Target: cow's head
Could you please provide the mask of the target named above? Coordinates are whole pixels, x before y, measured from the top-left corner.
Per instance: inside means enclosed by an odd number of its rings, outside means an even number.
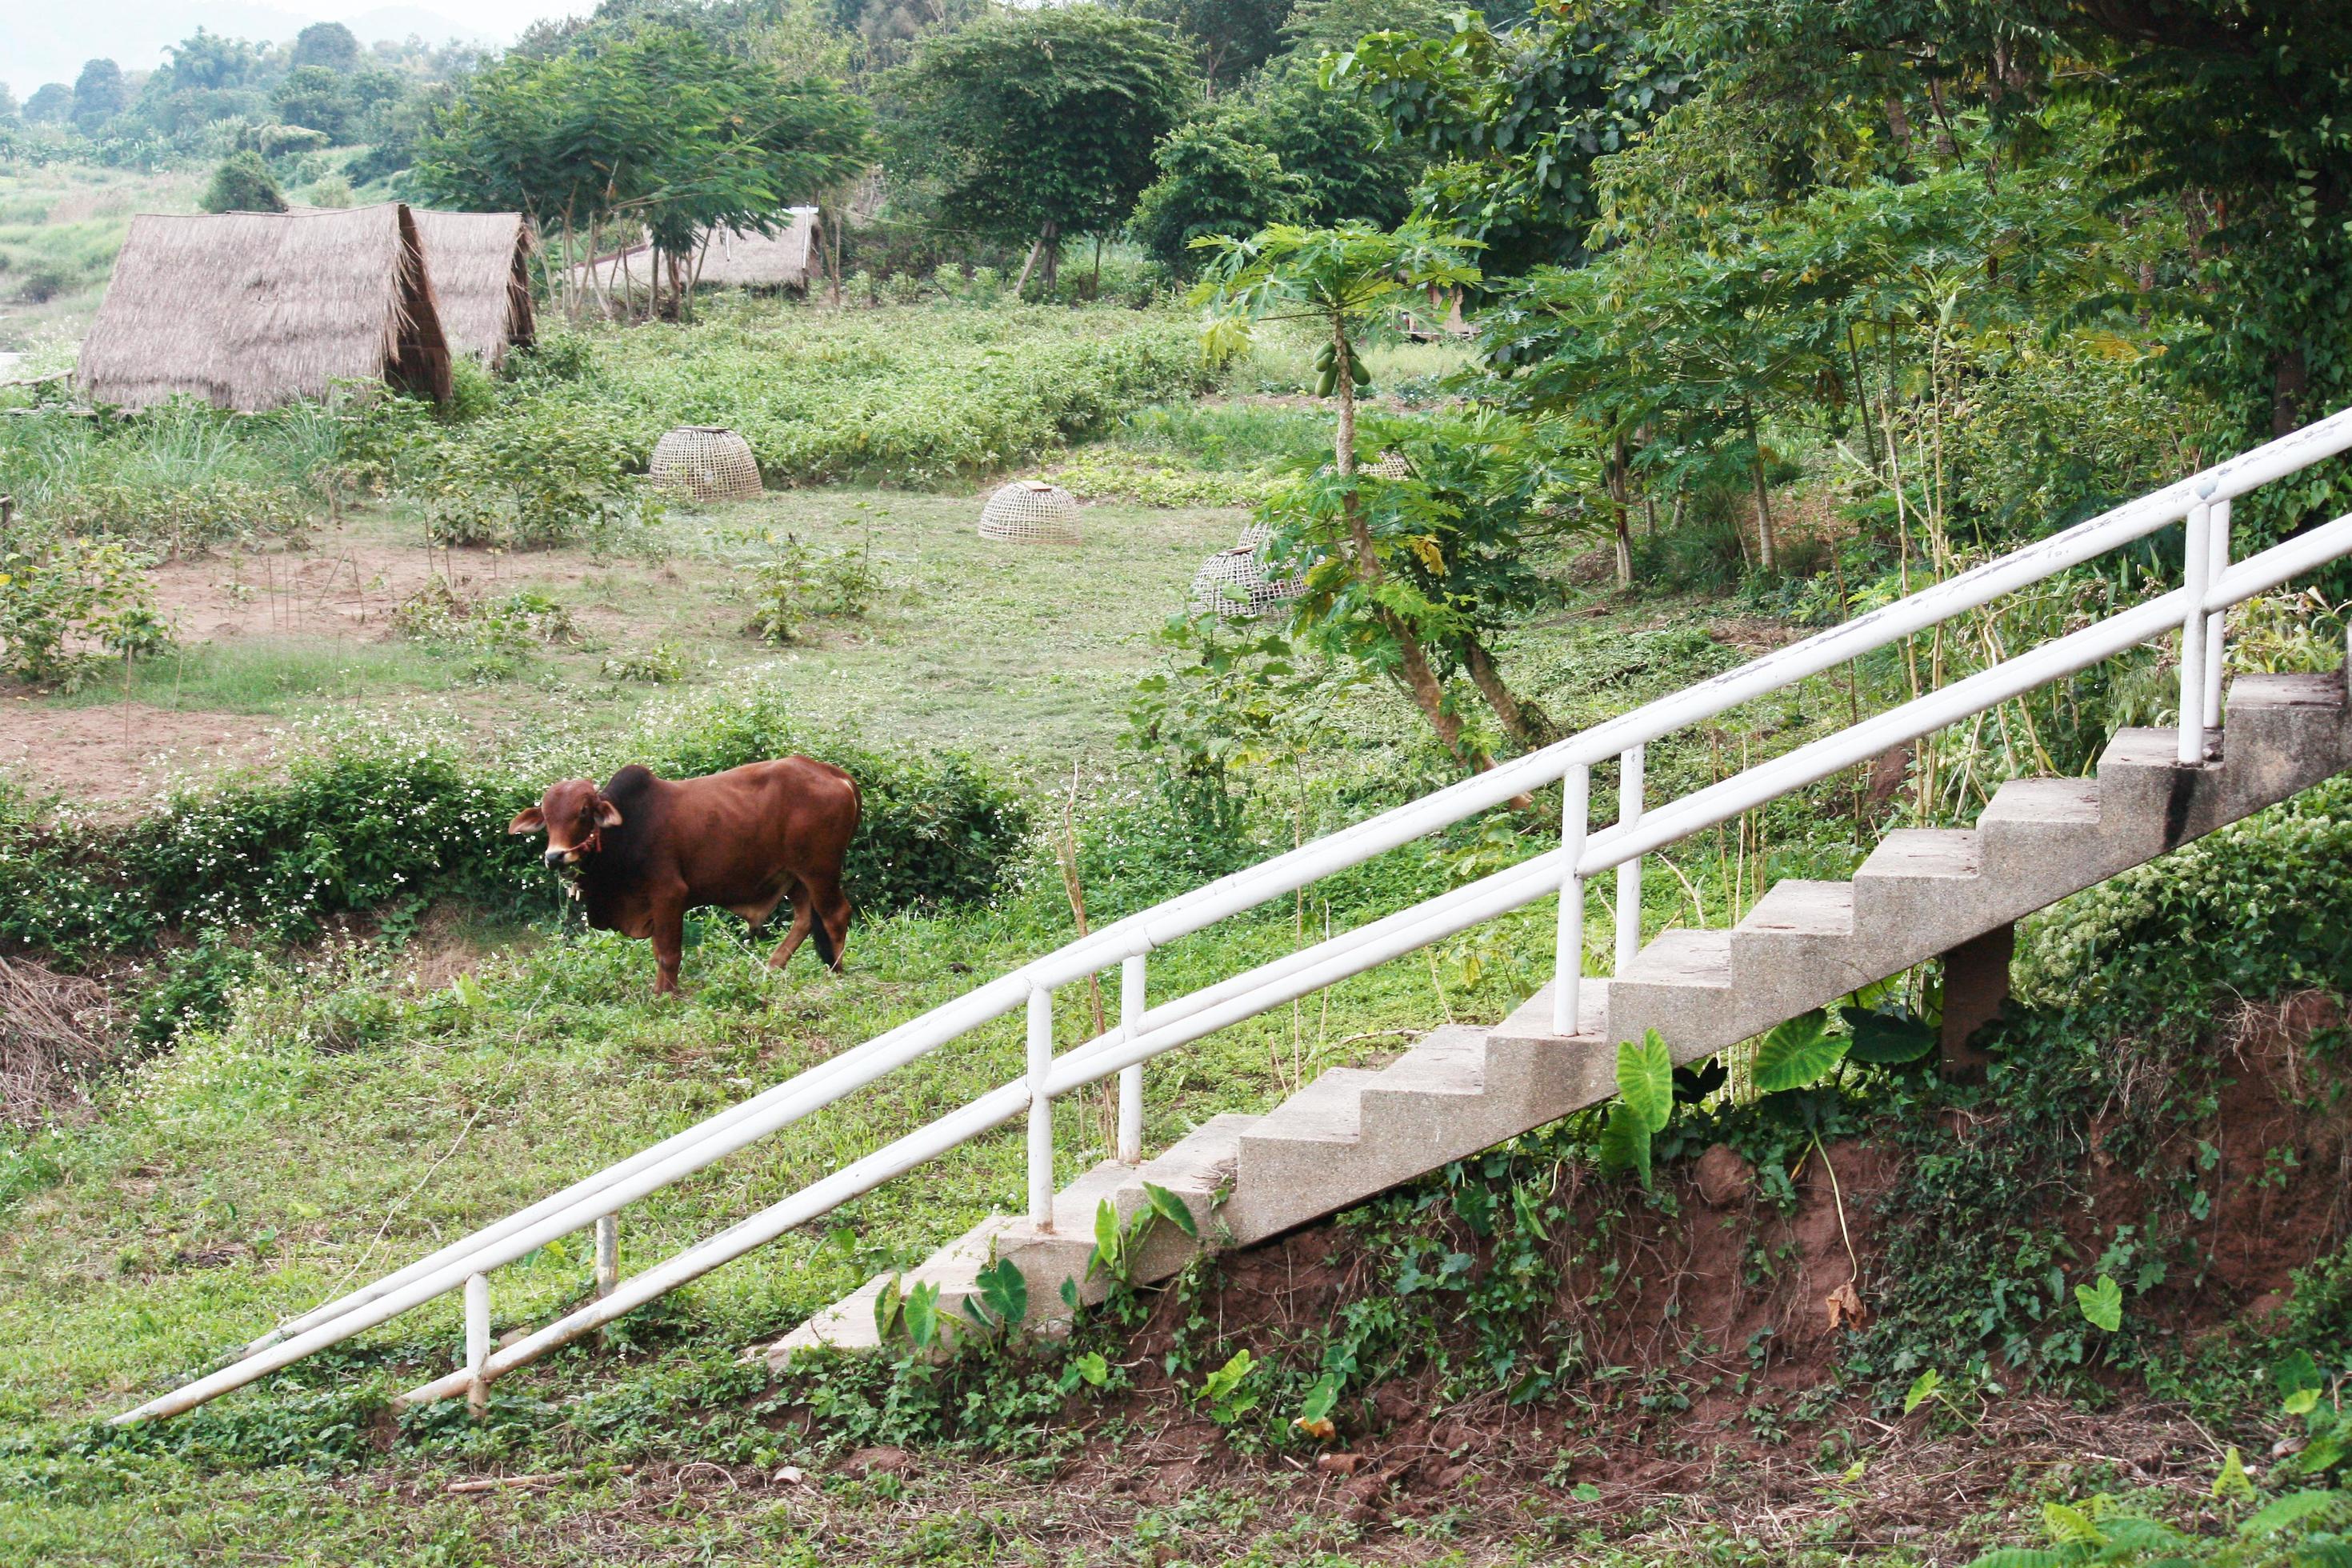
[[[546,831],[549,842],[543,857],[548,867],[576,866],[584,856],[601,851],[603,830],[622,825],[622,815],[591,780],[580,779],[558,782],[545,792],[539,805],[520,813],[509,825],[509,834],[520,835]]]

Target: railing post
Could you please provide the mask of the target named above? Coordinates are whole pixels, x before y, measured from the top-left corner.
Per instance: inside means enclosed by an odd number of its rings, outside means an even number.
[[[2184,555],[2184,577],[2189,605],[2181,633],[2178,763],[2184,766],[2201,765],[2204,756],[2206,678],[2205,668],[2206,615],[2202,604],[2209,587],[2211,559],[2210,542],[2210,506],[2199,501],[2188,513]]]
[[[2221,728],[2227,610],[2212,612],[2207,619],[2204,649],[2205,678],[2204,726],[2209,731]],[[2224,577],[2231,563],[2231,501],[2226,499],[2213,503],[2209,524],[2209,585]]]
[[[1570,763],[1564,777],[1561,847],[1564,859],[1556,942],[1553,1022],[1554,1036],[1566,1038],[1576,1032],[1583,957],[1584,881],[1576,870],[1587,840],[1591,771],[1589,763]]]
[[[488,1281],[486,1274],[477,1272],[468,1277],[464,1287],[465,1364],[469,1379],[467,1395],[469,1412],[478,1419],[487,1412],[487,1385],[481,1375],[490,1350]]]
[[[1143,1066],[1139,1062],[1121,1069],[1118,1078],[1117,1142],[1115,1157],[1123,1163],[1137,1164],[1141,1160]],[[1132,1040],[1139,1031],[1146,1008],[1146,958],[1140,953],[1128,956],[1121,965],[1120,1040]]]
[[[1616,869],[1615,944],[1613,973],[1622,976],[1634,962],[1641,947],[1641,858],[1637,856],[1620,863]],[[1643,811],[1645,747],[1638,745],[1630,748],[1620,757],[1619,825],[1630,827],[1639,822]]]
[[[1045,1091],[1053,1059],[1053,997],[1050,988],[1032,984],[1027,1005],[1028,1166],[1028,1198],[1030,1225],[1039,1232],[1052,1230],[1054,1159],[1052,1102]]]
[[[610,1293],[619,1281],[618,1250],[618,1217],[616,1214],[609,1214],[597,1218],[594,1228],[594,1294],[600,1299]]]

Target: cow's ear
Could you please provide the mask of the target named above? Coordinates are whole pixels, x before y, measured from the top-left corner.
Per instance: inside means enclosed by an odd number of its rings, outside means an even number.
[[[542,814],[539,806],[532,806],[517,815],[510,823],[508,830],[510,835],[524,835],[542,831],[545,825]]]
[[[613,828],[621,826],[624,820],[623,816],[610,801],[600,796],[597,803],[597,824],[601,828]]]

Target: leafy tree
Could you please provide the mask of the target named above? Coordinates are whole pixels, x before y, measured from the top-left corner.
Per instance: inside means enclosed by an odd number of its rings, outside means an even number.
[[[129,89],[118,64],[109,58],[99,58],[86,61],[72,89],[72,120],[79,130],[89,134],[129,107]]]
[[[248,41],[226,37],[199,27],[187,38],[167,48],[167,65],[156,76],[165,79],[171,89],[224,89],[264,85],[269,69],[263,49]]]
[[[1248,235],[1295,214],[1304,192],[1304,182],[1286,173],[1275,153],[1238,139],[1218,118],[1188,121],[1162,142],[1154,156],[1162,174],[1139,198],[1129,226],[1135,238],[1151,256],[1182,275],[1195,272],[1199,258],[1192,242],[1204,237]]]
[[[1289,11],[1288,0],[1122,0],[1118,9],[1164,25],[1195,43],[1201,73],[1212,92],[1230,88],[1277,52],[1281,46],[1283,26]]]
[[[1338,402],[1332,467],[1295,485],[1282,504],[1288,548],[1312,559],[1309,584],[1315,623],[1343,651],[1398,680],[1444,745],[1469,766],[1483,769],[1492,763],[1449,703],[1429,645],[1461,636],[1468,628],[1455,605],[1431,596],[1393,569],[1397,552],[1430,551],[1445,518],[1443,502],[1423,488],[1374,485],[1368,495],[1360,477],[1356,389],[1363,372],[1351,334],[1418,289],[1475,284],[1475,244],[1418,217],[1388,234],[1360,224],[1317,229],[1277,225],[1249,239],[1217,238],[1205,247],[1211,258],[1194,297],[1209,308],[1208,344],[1213,353],[1238,347],[1256,321],[1307,321],[1329,335],[1325,389]]]
[[[332,143],[344,142],[355,113],[348,89],[349,77],[324,66],[306,65],[291,70],[276,89],[271,101],[278,115],[285,123],[303,126],[323,132]]]
[[[590,50],[541,58],[515,54],[474,79],[421,143],[412,179],[425,196],[478,210],[520,209],[545,233],[561,234],[566,257],[596,252],[614,223],[641,226],[653,243],[682,310],[696,250],[711,227],[724,226],[766,229],[780,220],[785,207],[840,181],[863,165],[866,135],[864,110],[828,81],[789,81],[760,62],[723,52],[697,33],[646,26]]]
[[[1236,132],[1267,149],[1304,186],[1299,220],[1324,226],[1355,220],[1389,229],[1402,222],[1412,210],[1411,193],[1426,163],[1418,153],[1391,140],[1383,119],[1367,105],[1360,91],[1347,85],[1325,87],[1312,63],[1294,55],[1273,61],[1249,90],[1234,121]]]
[[[37,89],[25,104],[23,114],[27,123],[64,123],[72,118],[73,100],[71,89],[61,83],[48,82]]]
[[[1538,0],[1529,15],[1496,28],[1476,10],[1456,13],[1450,36],[1432,38],[1403,32],[1376,33],[1327,62],[1327,80],[1339,85],[1360,84],[1400,138],[1436,157],[1419,195],[1420,208],[1482,242],[1491,271],[1508,276],[1544,263],[1572,264],[1583,256],[1589,228],[1598,214],[1589,171],[1595,159],[1623,148],[1689,87],[1690,67],[1652,31],[1641,7]]]
[[[14,94],[5,83],[0,83],[0,123],[16,123],[19,117],[19,105]]]
[[[235,153],[216,166],[201,205],[208,212],[284,212],[289,206],[274,174],[258,153],[250,150]]]
[[[321,22],[306,26],[297,35],[289,57],[290,69],[318,68],[346,74],[359,68],[362,58],[359,42],[349,27],[339,22]]]
[[[1022,283],[1042,260],[1047,288],[1055,280],[1061,247],[1069,234],[1105,234],[1120,226],[1157,174],[1153,149],[1184,116],[1195,78],[1183,48],[1162,26],[1089,3],[1061,7],[1001,13],[921,43],[912,62],[885,78],[885,91],[898,112],[890,163],[904,174],[932,174],[941,184],[940,208],[950,223],[1005,242],[1032,241]]]

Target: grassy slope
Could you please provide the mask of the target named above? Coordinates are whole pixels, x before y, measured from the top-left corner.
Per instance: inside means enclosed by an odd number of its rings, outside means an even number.
[[[565,938],[487,957],[470,988],[411,994],[383,1040],[330,1052],[304,1037],[331,980],[254,999],[238,1027],[142,1070],[91,1128],[52,1151],[68,1179],[11,1213],[0,1247],[0,1408],[22,1432],[98,1414],[352,1277],[373,1274],[941,999],[1067,934],[1057,889],[1041,882],[997,911],[865,925],[841,980],[803,967],[777,981],[730,930],[711,925],[688,963],[698,990],[682,1006],[650,1002],[643,947],[604,937]],[[1084,637],[1020,585],[1034,566],[940,574],[971,588],[922,605],[920,643],[845,642],[804,659],[823,674],[805,684],[818,712],[864,716],[870,734],[905,735],[901,714],[933,705],[921,728],[984,742],[999,727],[1057,769],[1114,728],[1125,678],[1053,679],[1073,658],[1137,658],[1181,575],[1177,543],[1139,526],[1089,580],[1128,593],[1087,595]],[[1205,1041],[1150,1074],[1148,1142],[1161,1147],[1212,1113],[1268,1105],[1297,1077],[1387,1050],[1448,1016],[1494,1018],[1527,993],[1546,963],[1551,916],[1540,906],[1492,927],[1473,987],[1457,953],[1413,957],[1344,984],[1297,1016],[1263,1018]],[[773,1334],[877,1269],[908,1262],[1021,1189],[1019,1139],[1000,1133],[856,1205],[852,1247],[795,1237],[703,1281],[677,1307],[698,1344],[739,1344]],[[639,1266],[1019,1071],[1018,1020],[1006,1020],[893,1079],[889,1090],[831,1110],[628,1215],[627,1256]],[[68,1543],[91,1561],[137,1561],[186,1551],[249,1509],[277,1509],[283,1478],[208,1475],[156,1462],[123,1495],[101,1484],[85,1507],[67,1495],[0,1511],[0,1542]],[[1531,637],[1524,662],[1561,712],[1578,720],[1638,701],[1731,657],[1679,627],[1628,637],[1612,621],[1579,616]],[[457,1340],[454,1303],[446,1302],[366,1338],[354,1362],[306,1373],[304,1383],[391,1390],[445,1363]],[[1199,984],[1292,946],[1294,910],[1280,908],[1176,946],[1154,962],[1154,991]],[[577,1246],[548,1250],[497,1277],[499,1327],[545,1314],[580,1289],[586,1261]],[[510,1384],[518,1397],[658,1388],[659,1373],[570,1358]],[[327,1561],[394,1521],[349,1495],[279,1540]],[[1060,1115],[1065,1175],[1100,1147],[1095,1110],[1072,1102]],[[359,953],[357,988],[390,988],[413,954]],[[1335,891],[1340,925],[1381,897],[1378,869]],[[1672,879],[1650,885],[1651,926],[1690,916]],[[245,1400],[309,1430],[294,1390]],[[1688,621],[1703,605],[1643,607],[1643,624]],[[1075,1040],[1084,990],[1064,993],[1063,1040]],[[414,1478],[446,1461],[394,1459],[394,1474]],[[402,1512],[399,1530],[424,1530],[438,1516]],[[1154,592],[1141,579],[1158,556],[1171,556]],[[1391,859],[1416,881],[1417,847]],[[593,1493],[566,1499],[559,1511],[596,1508]],[[1374,731],[1394,728],[1384,708],[1366,715]],[[1038,691],[1059,700],[1041,729]],[[1696,753],[1660,768],[1704,769]],[[721,1533],[757,1532],[747,1516]]]
[[[788,686],[795,704],[827,724],[868,725],[877,739],[911,735],[1006,760],[1105,749],[1134,675],[1151,658],[1150,634],[1176,605],[1203,555],[1228,543],[1239,526],[1233,513],[1108,504],[1087,509],[1080,546],[1022,551],[978,537],[980,496],[828,489],[781,492],[707,512],[676,512],[660,528],[660,561],[456,551],[448,563],[488,597],[529,588],[553,595],[584,624],[581,642],[544,647],[516,680],[473,685],[463,655],[445,655],[361,627],[343,638],[254,634],[191,642],[181,655],[149,661],[134,674],[132,694],[162,707],[267,714],[297,721],[343,711],[353,702],[407,705],[419,695],[437,692],[453,715],[491,725],[559,723],[569,732],[625,733],[646,705],[730,676]],[[825,549],[868,550],[886,591],[865,620],[820,624],[813,643],[779,650],[747,635],[751,569],[766,552],[761,536],[792,534]],[[313,543],[318,558],[353,549],[421,554],[422,522],[406,507],[365,511]],[[661,688],[605,677],[604,662],[661,644],[677,648],[690,668],[686,686]],[[260,558],[221,562],[217,573],[259,584],[271,567]],[[123,695],[113,682],[49,700],[65,705],[107,704]]]

